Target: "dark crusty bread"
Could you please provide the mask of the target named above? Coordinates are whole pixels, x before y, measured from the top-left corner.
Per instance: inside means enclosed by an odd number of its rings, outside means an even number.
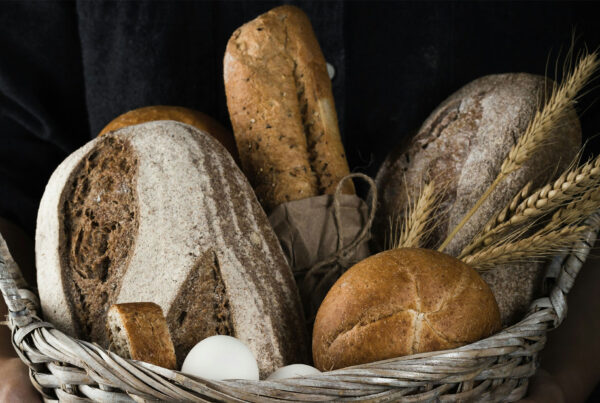
[[[107,317],[107,327],[111,347],[115,352],[123,357],[146,362],[171,369],[177,369],[175,351],[163,312],[159,306],[153,303],[145,302],[117,304],[110,307]]]
[[[280,246],[249,184],[227,151],[209,135],[187,125],[171,121],[159,121],[132,126],[98,137],[68,157],[52,175],[41,202],[36,235],[36,253],[39,290],[45,317],[61,330],[108,346],[108,339],[105,328],[107,310],[112,304],[144,301],[157,303],[165,313],[179,363],[196,343],[206,337],[217,334],[233,335],[248,345],[258,359],[261,374],[265,375],[286,364],[306,361],[305,331],[297,288]]]
[[[321,370],[329,370],[411,354],[453,348],[484,338],[500,329],[500,318],[498,308],[490,289],[474,270],[451,256],[427,249],[406,248],[389,250],[372,256],[356,264],[340,277],[325,298],[317,314],[313,335],[313,355],[315,366]]]
[[[215,137],[230,153],[237,162],[239,159],[233,135],[218,122],[209,116],[201,112],[188,108],[177,106],[156,105],[138,108],[127,112],[120,115],[107,124],[98,135],[101,135],[128,126],[135,125],[152,121],[165,120],[172,120],[191,125]]]
[[[435,247],[441,243],[496,178],[503,160],[519,136],[523,134],[528,124],[543,101],[547,83],[543,77],[522,73],[485,76],[469,83],[445,100],[426,120],[415,137],[390,154],[378,172],[376,180],[380,194],[380,207],[377,212],[376,235],[381,245],[388,227],[388,217],[404,209],[409,198],[415,197],[424,182],[432,177],[445,196],[440,213],[436,214],[436,226],[429,247]],[[454,256],[479,232],[495,212],[504,207],[528,181],[533,180],[533,188],[543,185],[566,168],[578,153],[581,143],[581,128],[575,111],[571,110],[566,119],[557,125],[555,136],[552,141],[542,147],[523,167],[506,178],[454,238],[444,252]],[[482,274],[492,289],[498,303],[504,324],[510,324],[521,317],[540,290],[544,264],[533,262],[500,267]]]
[[[280,6],[245,24],[234,32],[228,43],[224,59],[224,78],[229,112],[244,171],[249,178],[262,204],[269,210],[282,203],[321,194],[332,194],[341,178],[348,174],[349,170],[340,136],[332,92],[324,58],[307,16],[298,8],[291,6]],[[354,193],[353,185],[348,180],[343,190],[347,193]]]

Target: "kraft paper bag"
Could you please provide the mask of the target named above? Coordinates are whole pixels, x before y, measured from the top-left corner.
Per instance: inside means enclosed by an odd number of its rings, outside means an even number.
[[[269,219],[295,276],[299,289],[307,320],[311,323],[322,301],[333,284],[349,267],[370,255],[369,246],[371,215],[365,201],[354,195],[339,194],[335,195],[325,195],[289,202],[276,207],[270,214]],[[338,223],[335,217],[334,198],[338,199]]]

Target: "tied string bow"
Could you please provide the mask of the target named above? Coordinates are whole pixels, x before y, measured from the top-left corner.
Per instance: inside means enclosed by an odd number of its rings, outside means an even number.
[[[371,237],[371,229],[375,215],[377,203],[377,189],[373,180],[368,176],[361,173],[352,173],[340,180],[333,195],[333,213],[337,236],[337,245],[335,253],[318,262],[308,269],[300,286],[300,291],[305,302],[305,313],[310,327],[313,322],[320,304],[331,287],[344,272],[358,261],[355,253],[358,246],[368,241]],[[360,231],[351,242],[344,246],[344,224],[341,218],[341,211],[340,200],[343,183],[353,178],[363,179],[369,186],[368,200],[370,200],[369,211],[367,219]]]

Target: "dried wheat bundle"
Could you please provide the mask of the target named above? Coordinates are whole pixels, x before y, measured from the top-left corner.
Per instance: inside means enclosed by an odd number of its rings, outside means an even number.
[[[564,173],[552,183],[548,184],[529,194],[530,184],[526,185],[512,201],[503,209],[490,219],[482,231],[462,251],[459,257],[464,257],[480,248],[491,244],[500,237],[510,231],[522,225],[529,225],[535,221],[555,211],[566,204],[576,199],[580,196],[596,189],[600,186],[600,156],[581,166],[572,168]]]
[[[599,63],[596,52],[589,54],[584,54],[579,60],[575,68],[567,76],[559,86],[554,86],[551,96],[541,110],[537,111],[534,117],[523,134],[512,148],[503,162],[500,172],[494,181],[465,216],[442,243],[438,250],[442,252],[452,239],[493,191],[499,183],[511,173],[518,169],[541,147],[551,141],[557,124],[563,119],[569,108],[575,105],[577,95],[585,85],[589,82],[592,75],[598,67]]]
[[[581,225],[582,226],[564,226],[557,228],[546,228],[526,238],[505,242],[497,243],[484,248],[477,252],[461,259],[467,264],[476,269],[481,271],[493,268],[502,265],[522,262],[526,260],[544,259],[559,253],[563,253],[576,242],[582,240],[589,227]]]
[[[434,228],[434,214],[439,208],[444,193],[436,190],[437,184],[432,180],[423,187],[414,201],[408,203],[406,208],[402,215],[399,214],[392,218],[390,224],[390,235],[387,249],[391,249],[405,247],[422,247],[428,237]]]

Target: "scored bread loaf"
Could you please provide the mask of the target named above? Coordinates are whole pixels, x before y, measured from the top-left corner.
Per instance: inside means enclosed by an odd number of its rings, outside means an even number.
[[[41,201],[36,232],[36,257],[39,291],[45,318],[62,330],[107,346],[108,342],[105,326],[107,308],[116,303],[147,301],[157,303],[165,313],[179,363],[196,343],[206,337],[217,334],[233,335],[248,345],[258,359],[261,374],[267,374],[280,366],[305,360],[306,352],[304,323],[297,288],[280,246],[248,182],[225,149],[210,136],[190,126],[172,121],[159,121],[124,128],[96,138],[69,156],[53,173]]]
[[[300,9],[292,6],[280,6],[245,24],[234,32],[227,45],[224,60],[224,77],[228,108],[243,168],[264,207],[269,210],[284,202],[301,199],[321,194],[332,194],[340,179],[350,173],[340,135],[330,81],[327,71],[326,63],[308,18]],[[353,194],[354,190],[352,182],[346,181],[343,192]]]
[[[432,250],[412,248],[400,248],[386,251],[372,256],[359,262],[343,274],[329,291],[317,313],[313,335],[313,354],[315,366],[321,370],[329,370],[412,354],[454,348],[486,337],[500,329],[500,317],[497,305],[489,288],[475,270],[455,258]]]
[[[230,153],[237,162],[239,158],[233,135],[218,122],[209,116],[201,112],[188,108],[177,106],[154,105],[135,109],[122,114],[115,118],[104,127],[99,134],[100,135],[128,126],[154,121],[163,120],[172,120],[191,125],[215,137]]]
[[[175,351],[163,312],[159,306],[153,303],[145,302],[116,304],[109,308],[107,320],[107,328],[109,335],[110,347],[118,354],[123,357],[146,362],[171,369],[177,369]]]

